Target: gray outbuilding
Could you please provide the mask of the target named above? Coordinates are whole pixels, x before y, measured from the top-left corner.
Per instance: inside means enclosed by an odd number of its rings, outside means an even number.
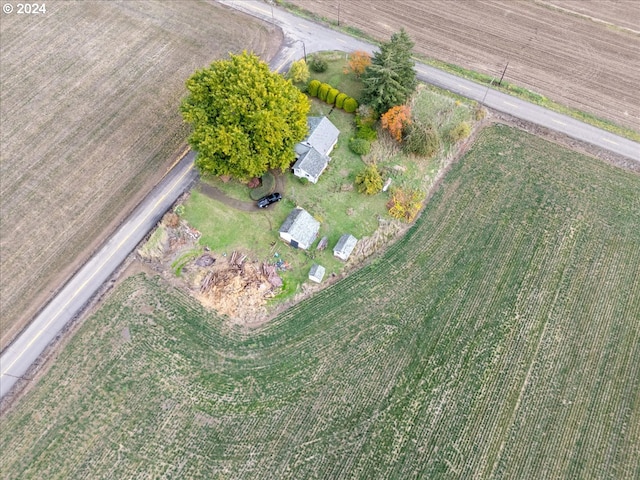
[[[322,266],[318,264],[313,264],[310,270],[309,275],[309,279],[317,283],[321,283],[322,280],[325,274],[325,268]]]
[[[279,230],[280,237],[288,244],[295,248],[308,249],[314,241],[320,229],[320,222],[318,221],[305,210],[297,206],[287,217],[281,226]]]
[[[335,256],[345,261],[347,260],[355,247],[357,243],[357,239],[353,236],[349,234],[343,234],[340,238],[333,250]]]

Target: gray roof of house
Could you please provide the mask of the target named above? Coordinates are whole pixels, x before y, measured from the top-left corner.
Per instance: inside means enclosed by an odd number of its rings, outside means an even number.
[[[320,227],[320,223],[305,210],[297,206],[295,209],[291,211],[281,226],[278,232],[287,233],[296,241],[309,245],[314,241]]]
[[[312,148],[305,153],[301,155],[292,168],[302,170],[317,179],[323,171],[327,164],[329,159],[326,155],[323,155],[313,148]]]
[[[338,242],[334,248],[334,252],[343,252],[346,256],[350,255],[354,248],[358,240],[353,236],[349,234],[345,234],[340,237]]]
[[[337,139],[340,132],[326,116],[323,117],[308,117],[307,121],[309,128],[309,134],[305,142],[325,156]]]

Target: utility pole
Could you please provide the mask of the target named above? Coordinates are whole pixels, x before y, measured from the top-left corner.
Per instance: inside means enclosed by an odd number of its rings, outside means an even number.
[[[306,47],[304,41],[300,39],[299,39],[295,41],[297,42],[301,42],[303,46],[303,50],[305,63],[307,63]]]
[[[482,100],[481,103],[482,104],[484,105],[485,104],[485,100],[487,96],[489,89],[490,88],[492,84],[495,79],[493,76],[489,85],[488,85]]]
[[[272,24],[275,25],[274,11],[273,8],[273,0],[267,0],[267,3],[270,5],[272,18]]]
[[[340,26],[340,3],[338,0],[337,13],[337,26]]]
[[[499,86],[501,86],[501,83],[503,79],[506,72],[507,68],[509,64],[509,61],[508,61],[503,71],[500,79],[498,83]]]

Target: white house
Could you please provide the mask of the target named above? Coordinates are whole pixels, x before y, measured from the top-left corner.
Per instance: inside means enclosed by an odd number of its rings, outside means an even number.
[[[317,283],[321,283],[322,280],[325,274],[325,268],[322,266],[317,264],[313,264],[310,270],[309,275],[309,279]]]
[[[280,236],[285,242],[296,248],[308,249],[314,241],[320,229],[320,222],[315,219],[306,211],[297,206],[288,216],[283,223],[279,230]]]
[[[340,238],[333,251],[335,256],[345,261],[347,260],[355,247],[357,240],[355,237],[349,234],[343,234]]]
[[[306,178],[313,183],[317,183],[319,177],[326,168],[330,160],[329,154],[337,143],[339,131],[326,116],[322,117],[308,117],[307,121],[309,128],[309,133],[306,139],[295,146],[296,161],[293,167],[293,174],[301,178]]]

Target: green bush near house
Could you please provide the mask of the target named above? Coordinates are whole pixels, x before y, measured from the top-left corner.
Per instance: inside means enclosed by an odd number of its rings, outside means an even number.
[[[377,140],[377,130],[368,124],[364,124],[358,127],[356,137],[362,139],[369,141],[373,141]]]
[[[319,88],[318,91],[318,98],[323,101],[326,101],[329,91],[332,87],[330,85],[326,83],[322,83]]]
[[[348,98],[344,100],[343,108],[347,113],[351,113],[355,112],[358,107],[358,103],[354,98],[350,97],[348,97]]]
[[[318,90],[322,83],[318,80],[311,80],[308,85],[308,91],[309,95],[313,97],[317,97],[318,95]]]
[[[335,104],[336,98],[340,93],[340,91],[334,88],[331,88],[328,92],[326,100],[327,103],[332,105]]]
[[[355,137],[349,138],[349,147],[353,153],[360,155],[365,155],[369,153],[371,149],[371,145],[369,141],[365,139]]]
[[[335,102],[335,106],[338,108],[342,109],[343,108],[344,100],[349,97],[348,96],[347,94],[340,92],[336,97]]]

